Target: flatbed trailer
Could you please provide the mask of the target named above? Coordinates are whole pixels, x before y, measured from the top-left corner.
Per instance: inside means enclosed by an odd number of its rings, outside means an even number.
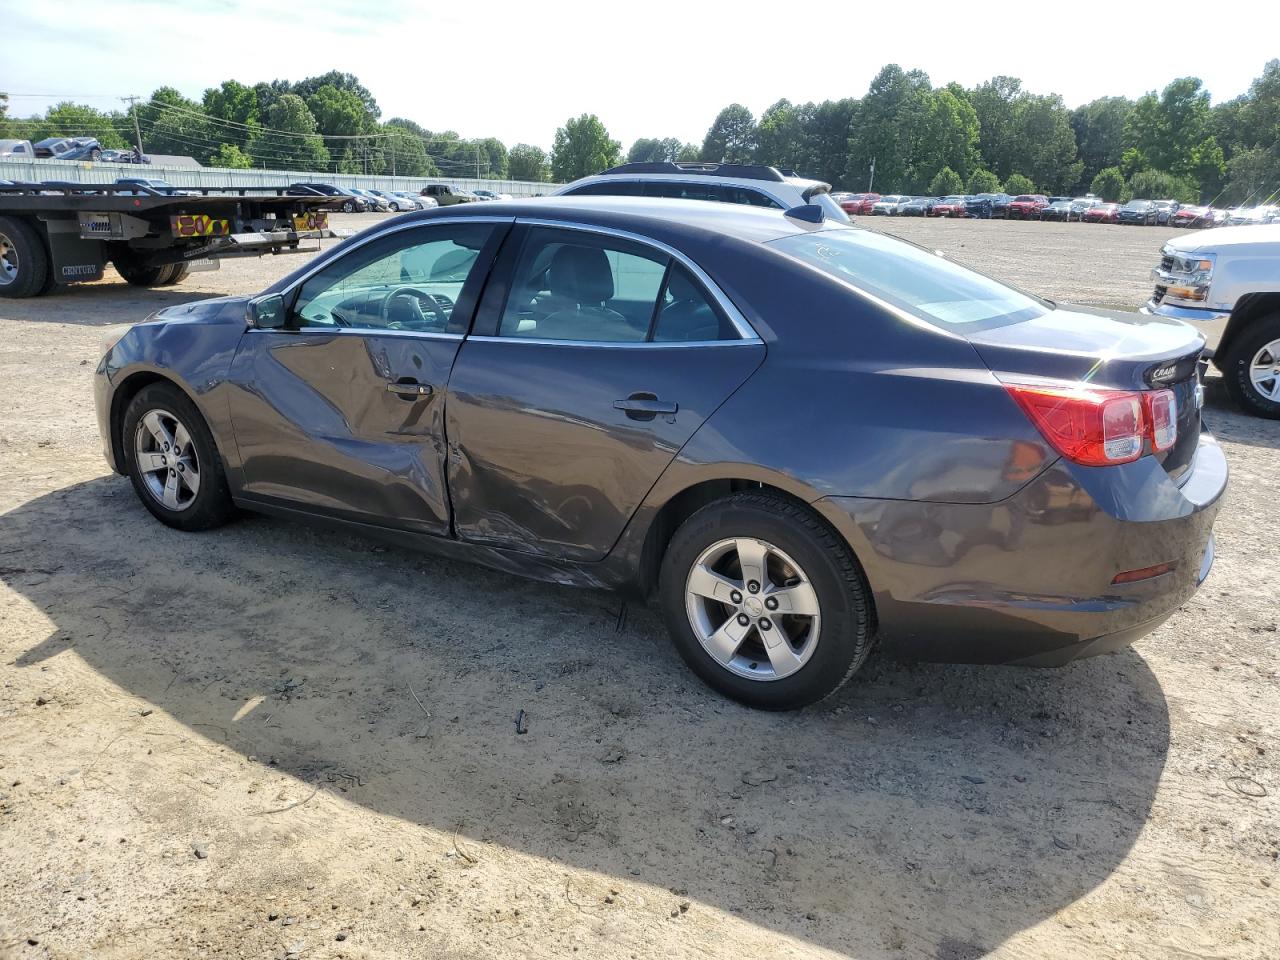
[[[330,228],[327,214],[341,204],[342,198],[291,195],[282,187],[174,188],[160,190],[137,184],[91,184],[62,182],[0,184],[0,297],[30,297],[50,292],[56,285],[99,280],[109,261],[128,283],[141,286],[175,285],[194,270],[217,270],[220,258],[317,251],[321,239],[348,235]]]

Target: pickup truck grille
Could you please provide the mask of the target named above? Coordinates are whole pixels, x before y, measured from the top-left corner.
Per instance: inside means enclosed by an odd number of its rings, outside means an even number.
[[[1174,259],[1172,255],[1164,255],[1161,260],[1160,265],[1160,269],[1172,272],[1174,265]]]

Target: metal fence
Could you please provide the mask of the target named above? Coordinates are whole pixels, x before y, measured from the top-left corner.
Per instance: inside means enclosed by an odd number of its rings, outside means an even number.
[[[36,182],[55,181],[86,183],[109,183],[121,177],[137,177],[163,179],[176,186],[187,187],[220,188],[235,186],[283,186],[302,181],[330,183],[336,186],[418,193],[426,184],[441,183],[464,189],[485,189],[518,197],[538,196],[550,193],[559,184],[527,181],[432,177],[404,177],[248,169],[236,169],[50,160],[0,158],[0,180]]]

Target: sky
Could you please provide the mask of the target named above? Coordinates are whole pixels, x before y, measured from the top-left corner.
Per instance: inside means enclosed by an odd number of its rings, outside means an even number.
[[[878,69],[890,62],[927,72],[936,87],[955,80],[968,88],[999,73],[1019,77],[1029,92],[1061,94],[1069,108],[1107,94],[1137,97],[1185,74],[1200,76],[1216,103],[1243,94],[1269,58],[1280,55],[1280,8],[1260,0],[1147,4],[1077,0],[1069,5],[1002,2],[941,3],[919,0],[887,18],[877,15],[893,6],[752,4],[721,5],[649,0],[624,3],[490,0],[476,14],[455,3],[447,13],[410,0],[310,0],[306,3],[217,0],[185,5],[169,0],[42,0],[6,4],[0,19],[0,89],[11,94],[11,115],[28,117],[65,98],[107,109],[120,109],[123,95],[147,96],[160,85],[174,86],[194,100],[226,78],[249,84],[279,78],[297,80],[334,69],[355,74],[376,97],[385,119],[403,115],[429,129],[550,147],[556,128],[580,113],[596,113],[625,150],[637,137],[673,137],[699,144],[719,109],[737,101],[757,114],[782,97],[797,103],[863,95]]]

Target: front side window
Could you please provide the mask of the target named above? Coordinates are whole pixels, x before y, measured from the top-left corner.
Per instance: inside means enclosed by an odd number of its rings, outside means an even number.
[[[663,253],[625,239],[547,228],[532,228],[517,261],[498,333],[502,337],[596,343],[684,342],[722,339],[736,339],[736,334],[685,267]]]
[[[493,229],[489,224],[454,224],[399,232],[382,237],[331,262],[303,283],[291,311],[290,328],[355,328],[464,333],[466,318],[453,318],[453,309]]]
[[[790,236],[769,242],[777,250],[944,329],[960,326],[983,328],[1021,321],[1045,314],[1049,309],[1044,303],[915,245],[863,230],[834,230]]]

